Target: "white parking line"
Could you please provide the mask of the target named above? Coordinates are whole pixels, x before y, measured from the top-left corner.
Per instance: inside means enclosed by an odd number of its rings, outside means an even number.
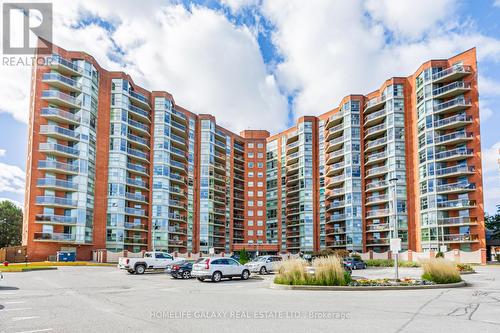
[[[32,316],[28,317],[15,317],[11,319],[14,321],[19,321],[32,319],[41,318],[38,316]]]
[[[9,302],[5,302],[4,304],[22,304],[26,302],[24,301],[13,301]]]
[[[33,308],[15,308],[11,309],[4,309],[1,311],[19,311],[30,310]]]
[[[15,332],[18,333],[28,333],[43,332],[51,331],[54,329],[50,328],[46,328],[48,329],[41,329],[35,330],[25,331]]]

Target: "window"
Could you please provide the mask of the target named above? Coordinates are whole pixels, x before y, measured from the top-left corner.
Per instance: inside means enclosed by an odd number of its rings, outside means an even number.
[[[263,176],[263,172],[258,172],[257,176],[260,178],[264,177]]]
[[[263,158],[263,153],[259,152],[257,155],[258,158]]]
[[[254,162],[248,162],[248,168],[253,168],[254,166]]]
[[[254,186],[254,182],[253,181],[249,181],[251,182],[248,182],[247,186],[248,184],[248,187],[253,187]]]
[[[257,234],[258,236],[262,236],[263,235],[263,231],[261,230],[257,230]]]
[[[263,182],[258,182],[257,185],[259,187],[263,187]]]
[[[247,236],[253,236],[254,235],[254,231],[252,230],[248,230],[247,234],[249,235]]]
[[[253,152],[249,152],[248,154],[248,158],[254,158],[254,153]]]
[[[257,210],[257,216],[261,217],[262,215],[263,217],[263,211],[259,210],[258,212]]]
[[[254,225],[254,221],[252,220],[248,220],[248,226],[253,226]]]
[[[254,177],[254,172],[248,172],[248,177]]]
[[[263,191],[258,191],[257,194],[258,197],[262,197],[263,195]],[[253,190],[252,193],[253,195]]]
[[[263,226],[263,222],[264,221],[261,220],[257,221],[257,226]]]
[[[262,162],[258,162],[257,165],[258,168],[263,168],[263,163]]]
[[[250,148],[254,148],[254,143],[251,143],[251,142],[247,144],[247,147]]]
[[[252,191],[248,191],[248,195],[249,197],[253,197],[254,196],[254,192]]]
[[[263,205],[263,201],[257,201],[257,206],[262,207]]]
[[[248,202],[248,206],[251,207],[255,206],[254,205],[254,201],[253,200],[249,200]]]
[[[258,143],[257,146],[257,148],[263,148],[263,146],[264,148],[263,143]]]
[[[254,214],[253,210],[249,210],[248,212],[248,216],[254,216]]]

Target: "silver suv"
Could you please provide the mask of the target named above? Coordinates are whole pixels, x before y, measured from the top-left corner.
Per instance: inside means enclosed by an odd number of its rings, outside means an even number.
[[[192,266],[191,276],[196,277],[199,281],[203,281],[206,279],[210,279],[214,282],[218,282],[222,280],[222,278],[227,278],[231,279],[234,277],[238,277],[246,281],[250,276],[250,272],[246,266],[242,265],[237,261],[231,258],[225,257],[214,257],[212,258],[201,258]]]
[[[266,256],[260,256],[245,265],[249,268],[250,272],[258,273],[263,275],[278,270],[280,265],[282,261],[282,256],[275,256],[270,255]]]

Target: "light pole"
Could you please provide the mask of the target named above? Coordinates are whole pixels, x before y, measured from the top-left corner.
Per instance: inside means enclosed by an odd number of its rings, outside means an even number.
[[[392,234],[393,232],[393,239],[398,239],[398,231],[397,210],[397,186],[398,178],[394,177],[389,180],[390,184],[393,185],[393,202],[394,220],[394,224]],[[392,253],[393,251],[394,256],[395,278],[397,280],[399,279],[398,264],[399,248],[391,248]],[[401,244],[400,241],[399,244]]]

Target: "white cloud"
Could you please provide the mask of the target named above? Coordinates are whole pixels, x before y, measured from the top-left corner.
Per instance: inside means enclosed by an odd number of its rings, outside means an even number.
[[[488,77],[480,76],[478,80],[479,90],[483,95],[488,96],[500,96],[500,82]]]
[[[500,0],[495,0],[494,3],[495,8],[496,7],[500,7]]]
[[[54,2],[54,43],[70,50],[82,50],[94,56],[102,67],[111,70],[122,70],[130,74],[135,82],[151,90],[165,90],[172,93],[177,103],[196,113],[209,113],[215,115],[220,124],[236,132],[248,128],[266,128],[272,130],[282,129],[287,120],[287,100],[280,93],[274,77],[267,72],[255,35],[249,28],[236,26],[227,19],[223,13],[196,6],[186,9],[182,6],[156,1],[147,1],[138,7],[135,3],[119,1],[104,2],[95,0]],[[2,104],[1,111],[14,114],[17,119],[27,122],[29,91],[29,73],[11,69],[0,68],[0,76],[16,78],[12,80],[2,80],[0,87],[0,99],[8,102]],[[97,24],[77,27],[82,18],[97,17],[114,24],[114,29],[108,29]],[[124,51],[123,55],[117,51],[117,47]]]
[[[20,193],[24,193],[25,176],[25,172],[20,168],[16,166],[3,163],[0,162],[0,193],[5,192]]]
[[[496,205],[500,204],[500,170],[499,166],[500,152],[500,141],[490,147],[482,150],[483,156],[482,160],[484,192],[485,209],[488,213],[493,214],[496,210]]]
[[[251,6],[257,5],[259,2],[259,0],[221,0],[221,3],[229,7],[233,13],[237,13],[240,9]]]
[[[375,20],[379,21],[390,30],[401,37],[417,38],[440,22],[448,18],[454,14],[454,0],[429,0],[409,1],[399,0],[401,1],[385,0],[368,0],[365,5],[367,10]]]
[[[0,149],[0,157],[2,157],[6,155],[6,150],[4,149]]]

